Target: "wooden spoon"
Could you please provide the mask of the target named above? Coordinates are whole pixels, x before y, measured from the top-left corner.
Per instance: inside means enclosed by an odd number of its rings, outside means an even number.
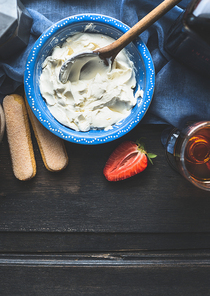
[[[118,39],[112,43],[104,47],[95,50],[91,52],[84,52],[74,55],[64,62],[60,70],[59,79],[62,83],[66,83],[69,78],[70,73],[72,65],[75,65],[75,63],[79,62],[78,65],[81,69],[84,65],[86,63],[92,58],[96,58],[96,56],[103,60],[106,65],[108,65],[110,60],[112,64],[117,54],[140,34],[144,31],[162,16],[182,0],[165,0],[155,8],[143,18],[128,31],[124,34]]]

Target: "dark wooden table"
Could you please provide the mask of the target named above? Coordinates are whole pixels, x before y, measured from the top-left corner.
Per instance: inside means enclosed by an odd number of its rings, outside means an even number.
[[[210,194],[195,187],[168,166],[160,139],[164,125],[139,125],[123,138],[106,144],[95,146],[86,146],[65,142],[70,161],[68,167],[60,173],[51,173],[45,169],[34,136],[33,140],[37,166],[37,174],[35,178],[27,182],[18,181],[13,175],[6,134],[0,146],[0,295],[86,295],[156,295],[160,296],[179,295],[189,296],[210,295]],[[118,144],[125,140],[135,140],[140,137],[146,137],[148,151],[155,153],[159,156],[154,161],[154,165],[149,165],[145,171],[129,179],[119,182],[108,182],[103,175],[102,170],[109,155]]]

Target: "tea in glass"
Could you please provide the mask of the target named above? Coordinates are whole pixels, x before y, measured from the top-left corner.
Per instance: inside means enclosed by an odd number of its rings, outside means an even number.
[[[171,146],[173,143],[173,156],[175,163],[176,167],[182,175],[192,183],[201,189],[210,190],[210,121],[205,121],[195,123],[187,127],[180,131],[176,129],[172,131],[168,139],[166,146],[167,152],[169,146],[171,150]],[[169,156],[167,160],[170,160]]]
[[[186,146],[185,151],[185,156],[184,154],[186,168],[191,176],[201,181],[210,180],[210,128],[206,127],[204,127],[196,132],[189,140]]]

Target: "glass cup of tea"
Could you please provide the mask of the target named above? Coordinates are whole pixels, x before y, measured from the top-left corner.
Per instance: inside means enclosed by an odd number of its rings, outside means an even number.
[[[164,144],[166,151],[166,156],[168,161],[171,166],[185,177],[189,181],[193,184],[201,189],[205,190],[210,191],[210,121],[204,121],[191,124],[187,126],[181,130],[175,128],[170,131],[166,140]]]

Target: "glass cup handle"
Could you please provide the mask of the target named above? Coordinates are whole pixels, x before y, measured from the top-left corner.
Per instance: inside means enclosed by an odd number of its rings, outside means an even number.
[[[180,134],[180,130],[177,128],[173,127],[167,127],[162,133],[161,137],[161,141],[165,149],[165,153],[166,159],[169,164],[175,171],[179,173],[179,171],[177,168],[174,155],[174,149],[176,141]]]

